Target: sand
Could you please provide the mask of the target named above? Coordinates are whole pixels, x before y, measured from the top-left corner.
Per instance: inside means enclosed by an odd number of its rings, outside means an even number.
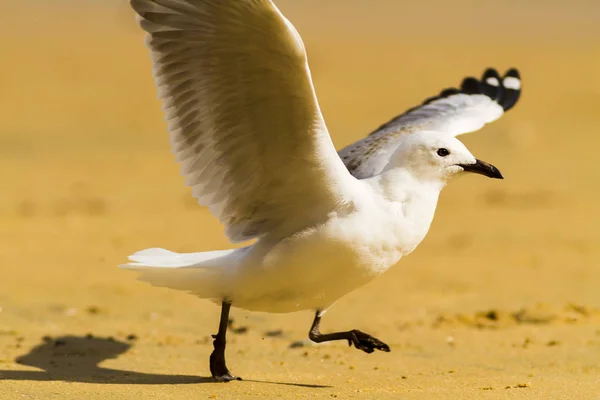
[[[357,328],[372,333],[391,345],[391,353],[364,354],[342,343],[314,346],[305,341],[313,314],[267,315],[234,310],[227,357],[232,371],[247,380],[224,385],[210,382],[207,361],[220,310],[211,303],[178,292],[150,287],[116,266],[137,249],[159,246],[178,251],[201,251],[229,247],[217,220],[193,201],[173,161],[142,38],[125,2],[107,1],[102,7],[61,0],[51,4],[33,1],[7,7],[0,19],[0,113],[0,399],[151,399],[328,398],[403,399],[600,399],[600,233],[596,208],[600,201],[598,150],[600,143],[600,32],[593,20],[600,10],[590,2],[509,2],[505,4],[460,1],[451,8],[438,1],[412,6],[399,2],[279,2],[305,38],[319,98],[334,141],[339,148],[361,137],[392,116],[489,65],[503,69],[517,65],[523,73],[524,95],[517,107],[498,122],[463,140],[477,156],[498,166],[507,178],[503,182],[468,176],[453,182],[443,193],[431,232],[422,245],[383,277],[340,300],[322,322],[324,331]]]

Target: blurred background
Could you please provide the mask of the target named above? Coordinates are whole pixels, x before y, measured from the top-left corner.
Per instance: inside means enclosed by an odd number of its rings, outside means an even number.
[[[464,176],[444,190],[430,234],[416,251],[379,280],[339,301],[327,315],[326,329],[359,328],[378,335],[399,351],[367,358],[342,346],[306,351],[333,355],[335,362],[314,361],[287,350],[290,340],[303,339],[311,321],[310,313],[274,316],[234,311],[234,318],[249,327],[249,334],[234,340],[231,363],[240,375],[261,374],[271,379],[314,383],[331,374],[327,382],[350,388],[365,387],[356,378],[379,369],[380,380],[426,392],[433,381],[446,394],[533,381],[530,390],[558,390],[577,377],[582,395],[598,381],[600,348],[600,233],[597,209],[600,199],[598,149],[600,141],[600,2],[594,0],[485,2],[472,0],[413,2],[394,0],[346,1],[275,1],[304,37],[317,93],[334,142],[338,148],[358,139],[392,117],[472,75],[478,76],[488,67],[521,69],[524,88],[520,103],[500,120],[462,139],[475,155],[498,166],[506,176],[504,182]],[[41,336],[97,334],[123,338],[133,333],[140,338],[136,349],[111,362],[123,369],[203,374],[210,347],[207,337],[216,327],[219,308],[181,293],[149,287],[116,267],[136,250],[158,246],[181,252],[220,249],[229,245],[217,220],[191,198],[170,152],[168,137],[151,75],[151,66],[141,33],[126,0],[4,2],[0,23],[0,287],[0,370],[24,369],[13,361],[39,343]],[[265,331],[282,329],[284,339],[263,340]],[[26,384],[46,386],[26,379],[11,381],[15,390]],[[468,371],[460,380],[443,375],[449,370]],[[394,379],[415,371],[417,381]],[[526,338],[539,347],[524,353]],[[122,388],[110,386],[117,399]],[[81,394],[94,390],[76,386]],[[372,391],[392,390],[380,385]],[[562,346],[544,346],[554,340]]]

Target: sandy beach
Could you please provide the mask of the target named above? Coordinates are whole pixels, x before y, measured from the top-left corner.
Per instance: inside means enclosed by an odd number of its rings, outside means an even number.
[[[0,182],[0,399],[240,399],[244,398],[485,399],[600,399],[600,231],[599,227],[600,181],[600,29],[597,24],[600,6],[589,1],[508,3],[457,1],[451,9],[442,1],[418,5],[396,1],[277,2],[305,39],[317,93],[334,142],[338,148],[362,137],[395,115],[471,75],[479,75],[488,65],[502,70],[515,66],[521,70],[524,84],[522,101],[499,121],[461,139],[479,157],[501,168],[504,182],[469,175],[455,181],[444,190],[430,233],[418,249],[379,279],[341,299],[325,316],[323,331],[363,329],[387,342],[393,351],[367,355],[341,343],[313,346],[306,340],[313,313],[272,315],[233,310],[227,357],[231,370],[246,380],[227,384],[212,383],[208,369],[210,334],[217,330],[219,308],[208,301],[138,282],[133,273],[116,268],[135,250],[156,246],[182,252],[222,249],[230,246],[217,219],[193,200],[172,156],[142,34],[125,1],[108,1],[102,5],[60,0],[52,4],[36,1],[9,6],[0,18]]]

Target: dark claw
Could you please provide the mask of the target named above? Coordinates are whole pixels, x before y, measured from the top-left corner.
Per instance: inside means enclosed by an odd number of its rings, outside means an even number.
[[[352,339],[348,341],[353,344],[358,349],[370,354],[374,352],[374,350],[378,350],[386,352],[390,352],[389,346],[378,339],[370,335],[358,330],[352,330]]]
[[[224,374],[217,376],[213,376],[213,380],[214,378],[216,382],[229,382],[234,380],[238,380],[240,381],[243,379],[242,378],[234,376],[228,372]]]

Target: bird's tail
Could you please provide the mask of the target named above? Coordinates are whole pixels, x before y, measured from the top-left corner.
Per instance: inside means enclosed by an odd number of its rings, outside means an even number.
[[[178,253],[158,248],[153,248],[137,252],[129,257],[130,263],[119,266],[122,268],[136,271],[140,273],[138,279],[159,287],[166,287],[191,293],[199,297],[220,300],[227,296],[227,273],[231,268],[235,268],[237,254],[240,249],[194,253]]]

